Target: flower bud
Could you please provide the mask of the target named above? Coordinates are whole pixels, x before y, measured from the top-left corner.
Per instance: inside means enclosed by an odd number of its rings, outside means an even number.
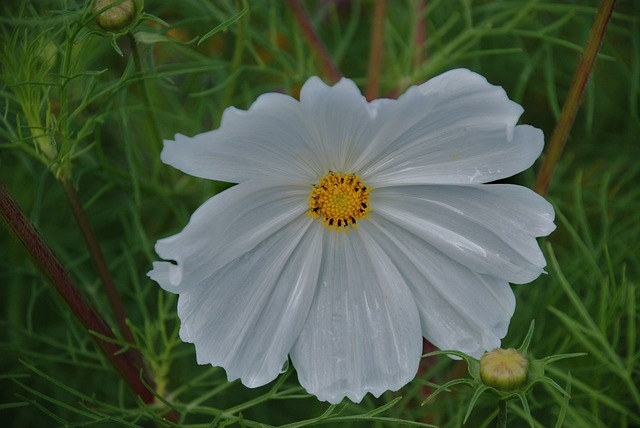
[[[522,386],[526,383],[529,364],[527,357],[512,348],[506,349],[497,348],[485,354],[480,358],[480,376],[484,384],[501,391],[512,391]]]
[[[95,0],[93,6],[92,10],[95,14],[101,10],[104,10],[96,18],[97,24],[104,30],[112,32],[118,32],[124,29],[132,23],[136,16],[136,5],[134,0],[125,0],[121,2],[117,0]]]

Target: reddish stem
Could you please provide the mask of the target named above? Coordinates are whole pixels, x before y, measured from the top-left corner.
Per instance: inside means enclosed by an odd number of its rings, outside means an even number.
[[[288,0],[289,6],[303,34],[320,61],[325,73],[330,79],[334,83],[340,80],[342,74],[334,62],[325,46],[320,39],[309,16],[305,10],[300,0]]]
[[[102,281],[112,309],[120,330],[126,341],[132,344],[134,343],[134,337],[129,327],[126,323],[127,316],[121,299],[117,291],[102,252],[95,238],[77,193],[71,183],[67,180],[63,180],[63,184],[72,212],[81,231],[91,257]]]
[[[419,0],[416,5],[416,26],[414,32],[414,39],[415,47],[413,59],[414,67],[417,68],[421,67],[427,60],[427,53],[425,49],[426,41],[426,24],[423,18],[426,8],[426,0]]]
[[[106,260],[96,239],[85,213],[78,195],[75,189],[69,180],[63,180],[63,185],[74,216],[83,236],[86,245],[103,285],[119,329],[125,340],[125,341],[134,346],[135,341],[131,330],[126,322],[127,316],[123,303],[118,292],[114,281],[107,266]],[[147,378],[150,378],[147,367],[138,349],[131,347],[131,355],[137,367],[143,370]]]
[[[546,194],[556,166],[560,158],[569,135],[586,86],[602,42],[615,5],[616,0],[602,0],[593,24],[582,56],[571,85],[557,124],[547,146],[544,160],[540,169],[535,187],[535,191],[542,195]]]
[[[27,250],[33,261],[50,282],[77,318],[90,334],[98,347],[135,394],[139,396],[146,404],[154,402],[154,397],[150,390],[144,386],[130,350],[123,352],[120,346],[97,337],[96,334],[114,341],[116,341],[109,326],[76,286],[68,273],[10,195],[2,182],[0,182],[0,212],[5,221]],[[153,385],[150,379],[145,379],[146,384]]]
[[[368,69],[369,71],[367,88],[365,92],[366,99],[370,101],[377,98],[379,93],[379,84],[383,54],[384,28],[387,0],[377,0],[375,3],[371,39],[369,63]]]

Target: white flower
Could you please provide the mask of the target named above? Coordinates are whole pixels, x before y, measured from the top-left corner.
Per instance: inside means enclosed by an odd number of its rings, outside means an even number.
[[[541,274],[546,263],[535,238],[548,235],[555,228],[553,207],[530,189],[514,185],[484,183],[509,177],[531,166],[543,148],[543,132],[528,125],[516,125],[523,108],[509,100],[502,88],[490,85],[481,75],[458,68],[410,89],[397,100],[383,99],[368,103],[352,81],[344,79],[331,88],[314,76],[304,84],[299,100],[275,92],[260,96],[247,111],[226,109],[219,129],[189,138],[178,134],[175,141],[166,141],[161,160],[193,176],[239,184],[209,199],[197,209],[182,232],[157,242],[156,251],[166,262],[155,262],[149,276],[167,291],[179,294],[180,338],[195,345],[198,363],[224,367],[230,380],[239,379],[248,387],[258,387],[275,379],[290,356],[302,386],[322,400],[337,404],[345,396],[358,403],[368,391],[377,396],[387,390],[397,390],[414,378],[420,361],[423,336],[439,348],[459,350],[476,357],[501,344],[516,304],[509,283],[529,283]]]

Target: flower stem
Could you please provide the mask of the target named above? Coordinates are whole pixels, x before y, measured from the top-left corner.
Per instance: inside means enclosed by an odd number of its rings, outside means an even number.
[[[335,84],[342,76],[342,74],[334,62],[324,44],[323,44],[314,28],[310,18],[303,6],[300,0],[289,0],[288,3],[301,30],[303,34],[306,38],[311,48],[316,54],[321,63],[325,73]]]
[[[68,273],[21,210],[2,182],[0,182],[0,213],[9,227],[23,244],[33,261],[49,281],[93,339],[100,350],[111,363],[133,392],[147,403],[153,402],[154,397],[150,390],[144,386],[138,369],[134,363],[134,359],[130,350],[123,351],[120,346],[114,343],[116,341],[109,326],[82,293],[73,281]],[[145,379],[146,384],[153,385],[150,379]],[[101,336],[110,340],[105,340]]]
[[[226,87],[225,90],[221,105],[221,111],[231,104],[231,99],[234,93],[238,77],[236,74],[240,68],[241,63],[244,50],[245,50],[245,44],[248,27],[250,21],[249,12],[247,14],[237,21],[237,32],[233,54],[230,66],[229,75],[234,76]],[[239,0],[239,7],[246,7],[247,11],[249,9],[248,5]]]
[[[368,81],[365,93],[366,98],[370,101],[378,97],[379,91],[379,84],[383,53],[384,29],[387,0],[378,0],[375,2],[373,18],[368,73]]]
[[[508,415],[507,410],[507,404],[506,400],[500,399],[498,402],[499,411],[497,419],[496,428],[506,428],[507,426]]]
[[[154,114],[150,97],[147,86],[146,80],[143,78],[141,81],[141,86],[143,99],[148,120],[151,126],[152,136],[154,145],[159,149],[161,145],[162,139],[159,129],[158,123]],[[136,71],[142,76],[143,72],[138,46],[133,33],[129,30],[127,37],[130,43],[130,47]]]
[[[119,329],[126,342],[133,345],[135,342],[132,332],[126,321],[127,317],[123,303],[117,290],[100,247],[92,230],[77,193],[71,182],[65,179],[63,182],[64,189],[74,216],[83,236],[87,248],[102,282]],[[137,367],[143,370],[145,374],[149,377],[146,366],[138,349],[131,347],[131,356]]]
[[[569,91],[561,112],[560,117],[548,144],[543,163],[539,171],[535,187],[536,192],[542,195],[546,194],[556,166],[560,158],[572,127],[578,109],[596,58],[601,45],[616,2],[616,0],[602,0],[590,32],[584,51],[570,87]]]
[[[416,15],[416,24],[414,30],[414,48],[413,65],[415,69],[419,69],[427,60],[427,53],[425,49],[427,35],[426,30],[427,32],[424,16],[426,7],[425,0],[419,0],[416,5],[415,13]]]
[[[416,18],[415,26],[413,31],[414,37],[413,66],[413,70],[418,70],[422,70],[427,61],[426,40],[427,36],[425,19],[424,18],[426,6],[426,0],[418,0],[414,11]],[[398,97],[407,86],[411,84],[420,83],[410,78],[408,79],[404,79],[398,82],[398,85],[385,95],[388,98],[394,99]],[[417,72],[412,71],[413,75]]]

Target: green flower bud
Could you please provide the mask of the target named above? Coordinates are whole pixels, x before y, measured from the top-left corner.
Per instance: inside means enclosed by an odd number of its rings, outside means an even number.
[[[98,15],[96,19],[98,25],[104,30],[112,32],[118,32],[124,29],[132,23],[136,17],[136,5],[134,0],[125,0],[121,2],[118,0],[95,0],[92,9],[93,13],[97,13],[102,10],[104,11]]]
[[[568,399],[570,395],[553,380],[545,375],[545,366],[561,359],[587,355],[583,353],[563,354],[552,355],[541,359],[528,359],[526,355],[534,332],[534,323],[531,322],[530,328],[519,349],[503,349],[497,348],[483,355],[480,360],[456,350],[449,350],[435,351],[425,356],[443,355],[456,356],[466,361],[471,378],[453,379],[437,388],[427,400],[431,400],[441,392],[448,391],[452,385],[465,384],[473,388],[475,392],[463,421],[463,425],[467,420],[479,396],[488,391],[495,394],[499,397],[499,402],[504,404],[508,400],[518,398],[523,404],[524,410],[530,425],[534,426],[529,407],[526,394],[538,383],[544,383],[555,389]]]
[[[480,358],[480,377],[483,383],[496,389],[502,391],[513,391],[526,384],[529,365],[529,361],[525,355],[512,348],[506,349],[497,348],[485,354]]]

